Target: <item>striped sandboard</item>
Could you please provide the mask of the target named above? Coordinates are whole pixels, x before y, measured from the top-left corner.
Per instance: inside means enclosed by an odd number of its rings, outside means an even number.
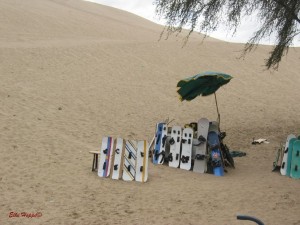
[[[125,146],[125,142],[124,139],[120,138],[117,138],[115,141],[114,157],[112,169],[112,179],[119,179],[122,177],[123,165],[123,158]]]
[[[138,141],[137,146],[136,166],[136,171],[135,180],[139,182],[146,182],[148,178],[148,167],[149,149],[149,145],[147,141],[143,140],[144,141]]]
[[[135,141],[126,140],[125,147],[124,155],[123,172],[122,179],[126,181],[131,181],[135,179],[136,161],[137,146],[137,142]]]
[[[98,166],[99,166],[98,171],[98,176],[101,177],[109,177],[110,173],[110,168],[112,155],[113,147],[113,138],[111,137],[103,137],[102,141],[102,145],[101,145],[99,161]]]

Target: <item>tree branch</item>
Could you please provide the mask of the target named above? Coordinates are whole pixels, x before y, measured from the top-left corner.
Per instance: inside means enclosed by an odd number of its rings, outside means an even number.
[[[292,15],[295,20],[299,23],[300,23],[300,20],[293,10],[287,5],[283,2],[285,1],[279,0],[272,0],[274,1],[278,4],[280,5],[289,11]]]

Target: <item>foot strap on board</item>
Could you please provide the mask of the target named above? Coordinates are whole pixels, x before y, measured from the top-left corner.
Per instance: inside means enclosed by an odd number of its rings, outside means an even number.
[[[210,143],[209,145],[210,149],[214,149],[219,148],[219,143]]]
[[[184,163],[187,163],[188,162],[190,157],[188,156],[182,156],[181,160],[183,164]]]
[[[288,153],[288,148],[286,148],[286,151],[285,149],[284,153]]]
[[[173,159],[172,153],[170,153],[167,158],[170,163],[171,161],[172,163]]]
[[[165,155],[165,151],[163,151],[160,153],[162,156],[160,163],[163,163],[164,161]]]
[[[158,145],[160,138],[161,135],[159,133],[157,136],[156,145]]]
[[[118,164],[117,164],[115,165],[114,166],[114,170],[118,170]]]
[[[102,153],[107,154],[108,149],[106,149],[102,151],[104,152]]]
[[[165,154],[165,151],[163,151],[159,153],[158,154],[158,150],[156,150],[155,153],[155,160],[158,160],[159,156],[162,155],[162,158],[160,162],[161,164],[164,160]]]
[[[162,138],[162,147],[165,147],[166,139],[167,139],[167,135],[163,135],[165,136]]]
[[[214,160],[213,159],[212,164],[213,168],[220,167],[222,166],[221,160],[216,161]]]
[[[188,144],[191,144],[191,139],[186,140],[188,139],[182,139],[182,143],[185,144],[188,140]]]
[[[119,154],[120,149],[117,149],[115,150],[116,154]]]
[[[207,155],[197,154],[195,156],[196,161],[197,160],[204,160],[206,156]]]
[[[176,144],[175,143],[175,141],[173,137],[169,140],[170,145]]]
[[[200,135],[198,138],[198,141],[201,143],[199,144],[206,142],[206,138],[204,136]]]
[[[104,162],[103,166],[103,170],[105,170],[106,166],[106,162]]]

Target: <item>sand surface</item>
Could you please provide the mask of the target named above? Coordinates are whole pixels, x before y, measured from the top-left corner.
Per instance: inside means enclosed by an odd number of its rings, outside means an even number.
[[[209,38],[201,45],[202,35],[196,34],[191,36],[187,45],[183,47],[184,34],[158,41],[163,27],[129,13],[108,7],[78,0],[0,0],[0,7],[0,149],[0,224],[27,225],[60,225],[149,224],[153,225],[166,224],[253,224],[249,222],[236,220],[236,214],[254,215],[270,225],[300,224],[300,182],[271,171],[276,150],[290,133],[300,134],[300,106],[299,98],[300,76],[300,48],[290,48],[287,56],[283,57],[278,71],[266,71],[263,65],[271,46],[259,46],[256,51],[241,59],[242,44],[233,44]],[[222,71],[234,77],[230,83],[220,89],[217,94],[221,116],[221,128],[228,133],[225,142],[231,149],[247,152],[247,157],[235,158],[236,169],[229,169],[224,177],[216,177],[210,174],[199,175],[192,172],[149,164],[149,181],[144,184],[103,179],[91,172],[92,156],[88,151],[100,149],[102,136],[152,140],[156,123],[168,118],[174,120],[170,125],[183,125],[205,117],[214,121],[217,117],[214,96],[200,97],[191,102],[179,102],[175,87],[179,80],[206,70]],[[41,213],[39,218],[9,217],[11,212]],[[270,144],[250,145],[253,138],[267,138]]]

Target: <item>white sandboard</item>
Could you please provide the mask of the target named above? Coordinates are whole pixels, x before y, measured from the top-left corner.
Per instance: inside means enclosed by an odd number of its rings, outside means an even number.
[[[282,162],[280,172],[282,175],[286,175],[287,169],[288,154],[289,150],[289,143],[290,139],[295,138],[297,137],[293,134],[289,134],[291,135],[288,135],[285,145],[284,149],[284,153]]]
[[[120,138],[117,138],[115,141],[114,155],[114,159],[112,169],[112,179],[116,179],[117,180],[121,178],[122,177],[123,161],[123,159],[122,161],[124,155],[125,143],[124,139]]]
[[[205,173],[207,170],[207,160],[206,156],[207,152],[207,138],[209,126],[209,120],[205,118],[203,118],[198,121],[198,122],[197,140],[198,142],[195,147],[196,151],[195,154],[193,171],[199,173]]]
[[[111,137],[103,137],[102,141],[102,145],[101,145],[99,161],[98,166],[99,166],[98,171],[98,176],[101,177],[109,177],[110,173],[111,161],[113,150],[113,138]]]
[[[127,140],[125,144],[124,158],[123,169],[123,174],[122,176],[123,180],[127,181],[131,181],[135,179],[136,161],[137,146],[137,142],[135,141],[131,141]]]
[[[182,147],[181,158],[180,167],[181,169],[190,170],[191,168],[191,164],[192,158],[191,160],[192,154],[192,149],[193,133],[193,129],[191,128],[185,128],[182,133]]]
[[[165,151],[167,135],[167,125],[164,123],[158,123],[157,126],[156,136],[154,149],[153,158],[153,163],[156,164],[162,164],[164,163]]]
[[[136,168],[135,180],[139,182],[146,182],[148,178],[148,167],[149,149],[149,145],[147,141],[143,140],[144,141],[138,141],[137,146]]]
[[[173,126],[171,132],[171,139],[169,140],[170,148],[170,153],[168,156],[168,163],[170,167],[178,168],[179,167],[180,159],[181,140],[182,132],[182,128],[179,126]]]

